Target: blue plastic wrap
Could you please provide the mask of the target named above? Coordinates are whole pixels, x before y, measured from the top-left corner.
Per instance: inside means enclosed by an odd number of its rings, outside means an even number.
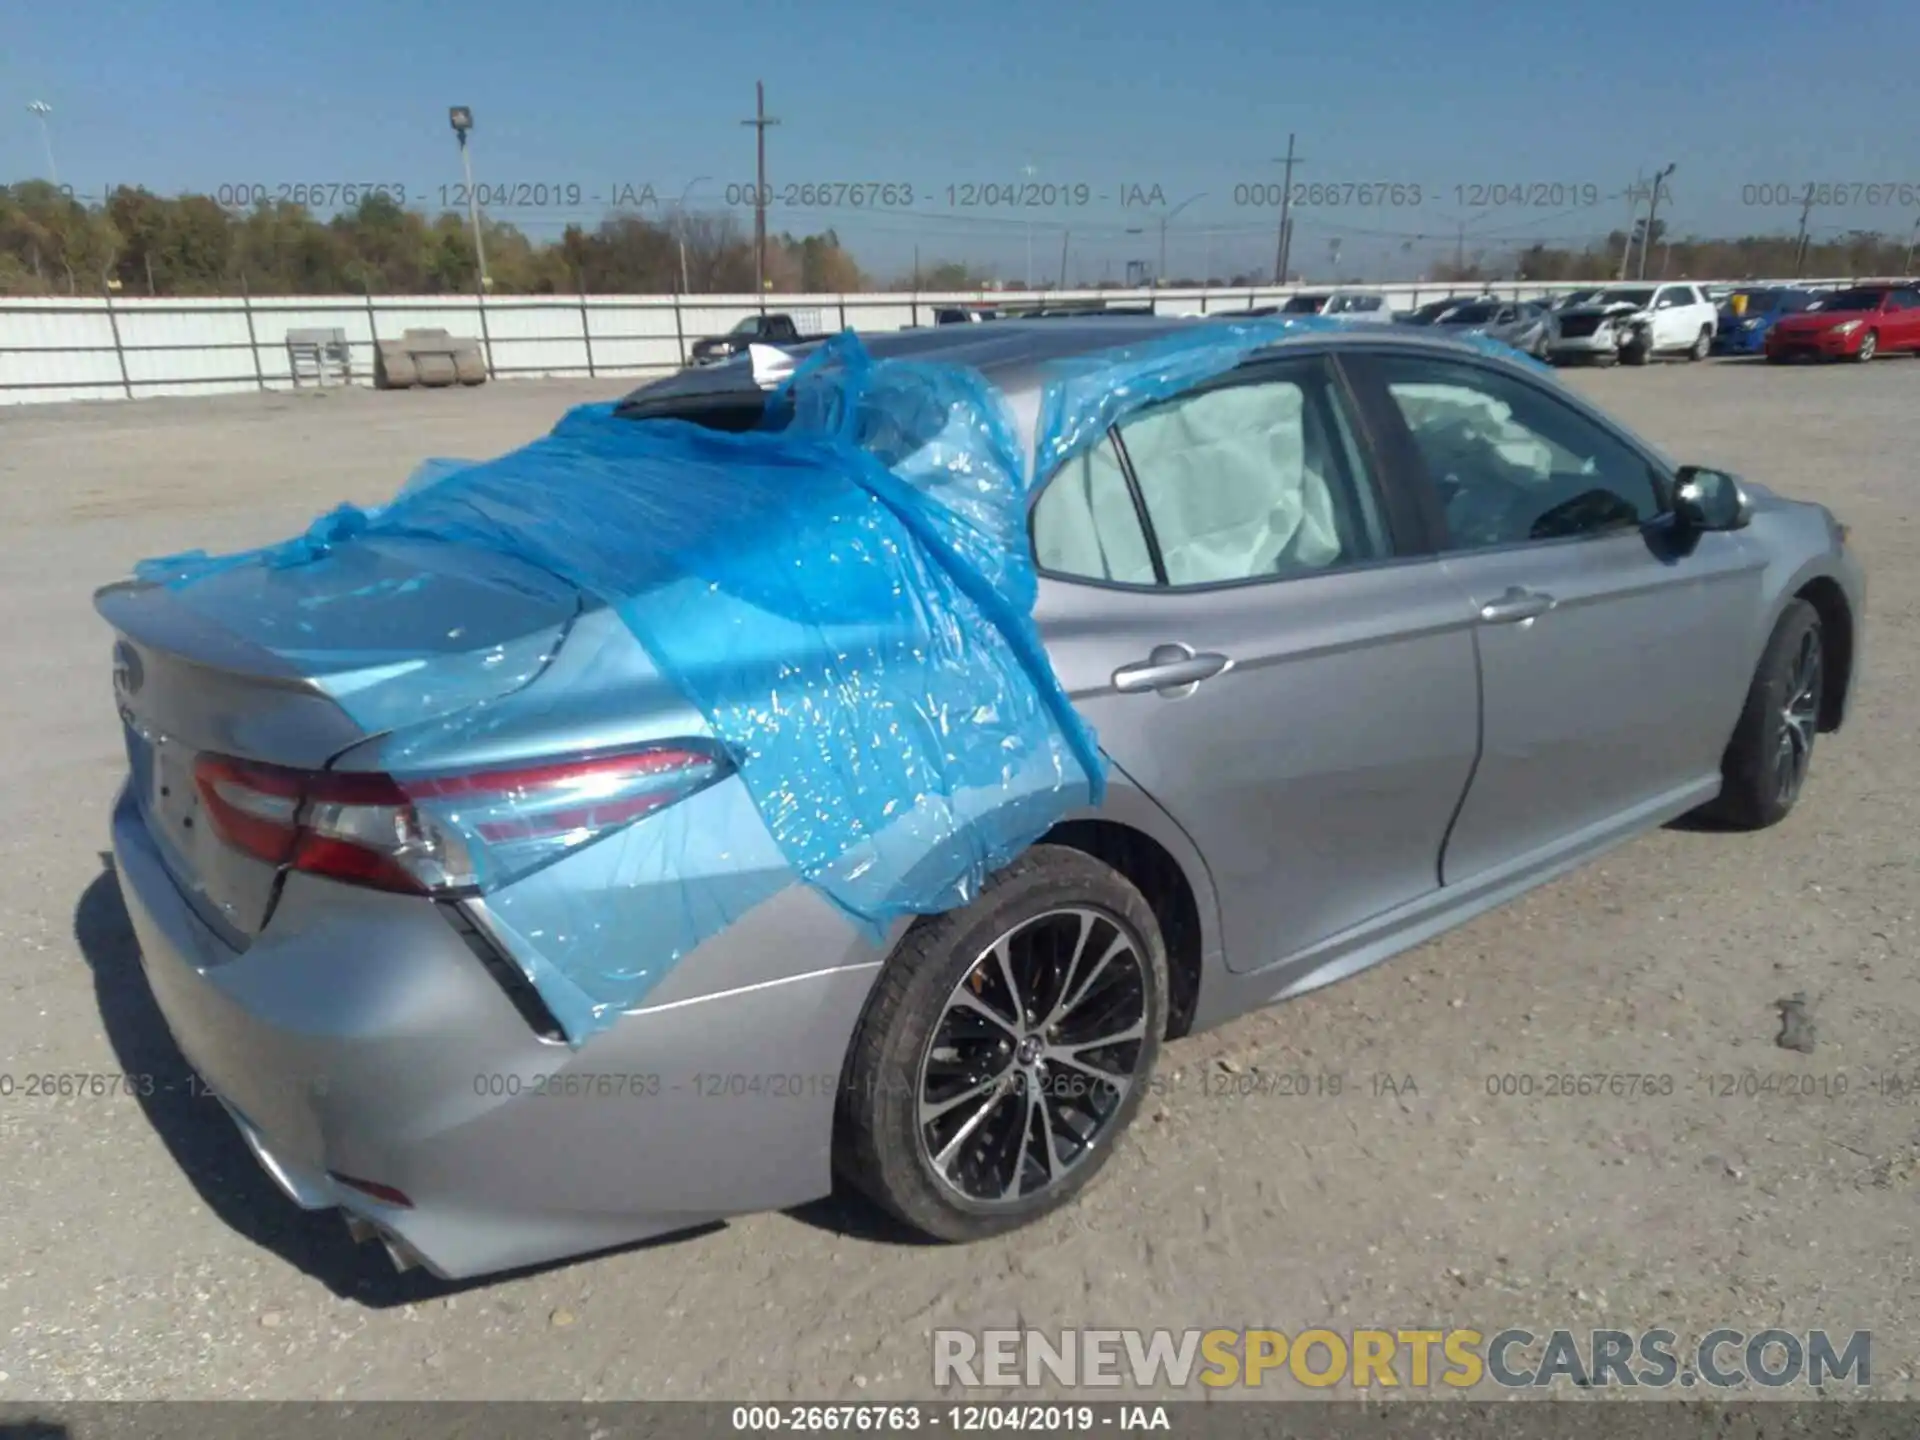
[[[220,607],[220,619],[292,660],[328,659],[318,680],[368,733],[432,721],[389,747],[388,771],[465,844],[472,877],[516,942],[516,956],[576,1042],[638,1002],[673,962],[771,889],[754,815],[787,867],[877,934],[902,915],[951,909],[1070,809],[1100,798],[1105,774],[1094,737],[1058,686],[1031,617],[1037,585],[1025,543],[1026,472],[1002,398],[974,371],[922,362],[875,361],[848,335],[823,346],[787,383],[792,417],[782,430],[729,435],[682,422],[618,419],[608,404],[575,408],[544,438],[497,459],[434,474],[379,510],[336,509],[293,540],[239,557],[172,556],[139,572]],[[375,640],[391,627],[392,587],[332,588],[323,577],[362,547],[440,546],[426,573],[525,564],[615,611],[662,677],[695,708],[753,804],[744,812],[707,793],[661,810],[575,855],[571,837],[518,842],[513,809],[436,795],[430,783],[449,748],[554,697],[524,679],[552,662],[552,641],[536,635],[485,650],[395,655]],[[271,605],[235,615],[231,587],[198,588],[239,565],[322,576],[293,626]],[[697,810],[722,828],[691,827]]]

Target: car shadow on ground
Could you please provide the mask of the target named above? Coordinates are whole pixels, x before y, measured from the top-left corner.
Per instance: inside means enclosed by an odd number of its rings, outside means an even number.
[[[175,1044],[148,986],[110,855],[102,854],[103,871],[87,886],[74,907],[74,935],[92,972],[97,1004],[121,1073],[135,1078],[134,1091],[146,1118],[203,1202],[226,1226],[320,1282],[336,1295],[376,1309],[415,1304],[578,1263],[585,1255],[464,1281],[443,1281],[420,1269],[397,1273],[379,1244],[354,1244],[338,1211],[302,1211],[275,1186],[251,1154],[219,1103],[193,1082],[192,1069]],[[607,1254],[693,1241],[725,1227],[720,1223],[616,1248]]]

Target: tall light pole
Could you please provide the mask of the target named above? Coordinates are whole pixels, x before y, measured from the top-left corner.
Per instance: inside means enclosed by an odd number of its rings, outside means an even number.
[[[469,215],[479,275],[480,288],[484,291],[491,288],[491,280],[487,270],[476,193],[473,180],[469,149],[469,133],[475,126],[470,106],[452,106],[449,111],[450,124],[457,136],[465,181]]]
[[[1205,198],[1205,191],[1188,198],[1161,215],[1159,221],[1159,262],[1156,284],[1163,283],[1167,272],[1167,229],[1170,221],[1186,208],[1198,200]]]
[[[755,208],[755,255],[757,300],[763,312],[766,292],[765,268],[767,239],[766,212],[768,198],[766,175],[766,130],[780,123],[778,119],[767,116],[765,111],[763,82],[756,81],[756,116],[740,123],[756,128],[757,158]]]
[[[675,208],[675,227],[681,278],[681,294],[691,293],[684,230],[686,201],[694,188],[713,177],[699,176],[690,181],[683,189]]]
[[[1914,274],[1914,256],[1917,242],[1920,242],[1920,219],[1917,219],[1910,237],[1903,274],[1903,278],[1910,277]]]
[[[51,183],[58,189],[59,184],[58,173],[51,138],[49,121],[53,108],[49,103],[35,99],[27,104],[28,111],[36,116],[41,130]]]

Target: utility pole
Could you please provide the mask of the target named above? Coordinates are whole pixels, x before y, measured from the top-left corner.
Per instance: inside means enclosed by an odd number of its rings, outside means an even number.
[[[1808,242],[1810,212],[1813,207],[1814,187],[1810,181],[1806,188],[1802,210],[1799,223],[1794,262],[1794,278],[1799,278],[1802,273]]]
[[[1062,290],[1066,289],[1066,282],[1068,258],[1068,248],[1071,234],[1070,230],[1063,230],[1059,276],[1058,288]]]
[[[1465,221],[1461,219],[1458,223],[1456,239],[1455,281],[1465,279],[1464,247]]]
[[[41,131],[48,165],[50,182],[56,189],[60,186],[51,138],[49,118],[52,113],[53,107],[45,101],[35,100],[28,103],[26,109],[37,117]]]
[[[1637,170],[1635,180],[1627,193],[1629,204],[1629,212],[1624,244],[1617,277],[1618,281],[1623,282],[1627,279],[1632,258],[1639,215],[1639,208],[1644,189],[1643,172]]]
[[[1920,219],[1917,219],[1909,241],[1903,273],[1903,277],[1912,277],[1914,273],[1914,258],[1916,242],[1920,242]]]
[[[1650,194],[1646,235],[1641,247],[1637,275],[1638,279],[1645,279],[1648,253],[1656,237],[1656,222],[1658,205],[1664,184],[1678,166],[1671,162],[1654,175]]]
[[[1291,233],[1290,207],[1293,171],[1296,165],[1305,161],[1295,153],[1295,135],[1290,131],[1286,156],[1279,163],[1284,163],[1283,190],[1277,239],[1274,282],[1276,286],[1285,284],[1289,260]]]
[[[1025,288],[1030,294],[1034,289],[1033,252],[1033,224],[1030,216],[1024,225],[1026,246]],[[1037,171],[1036,167],[1030,162],[1022,166],[1022,172],[1030,185]]]
[[[755,238],[756,294],[760,309],[764,314],[766,285],[765,277],[767,233],[766,228],[766,213],[768,194],[766,171],[766,131],[768,127],[779,124],[778,120],[766,115],[764,100],[764,83],[756,80],[756,117],[739,123],[757,128],[757,177],[755,201]]]

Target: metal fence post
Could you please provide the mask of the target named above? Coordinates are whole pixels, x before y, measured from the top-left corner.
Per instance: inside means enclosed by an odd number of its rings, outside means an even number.
[[[263,392],[267,389],[260,357],[254,320],[250,302],[250,287],[244,270],[242,275],[243,309],[249,337],[249,347],[256,375],[257,388]]]
[[[476,299],[484,354],[486,361],[488,381],[496,378],[486,311],[484,284],[477,280]]]
[[[363,294],[366,304],[371,350],[369,374],[369,382],[373,383],[379,372],[380,357],[377,327],[377,314],[371,297],[370,288],[363,283]]]
[[[579,282],[579,306],[582,325],[582,332],[588,369],[590,378],[597,378],[592,342],[589,312],[583,278]]]
[[[839,328],[843,332],[847,329],[846,308],[846,299],[844,293],[840,293],[838,300]]]
[[[680,296],[677,290],[673,296],[673,307],[680,368],[685,369],[687,365],[687,354],[684,325]]]
[[[919,324],[918,311],[918,295],[917,288],[910,294],[910,316],[912,328],[918,328]]]
[[[125,398],[132,399],[133,395],[121,334],[113,304],[111,291],[103,277],[102,291],[113,337],[116,356]]]

